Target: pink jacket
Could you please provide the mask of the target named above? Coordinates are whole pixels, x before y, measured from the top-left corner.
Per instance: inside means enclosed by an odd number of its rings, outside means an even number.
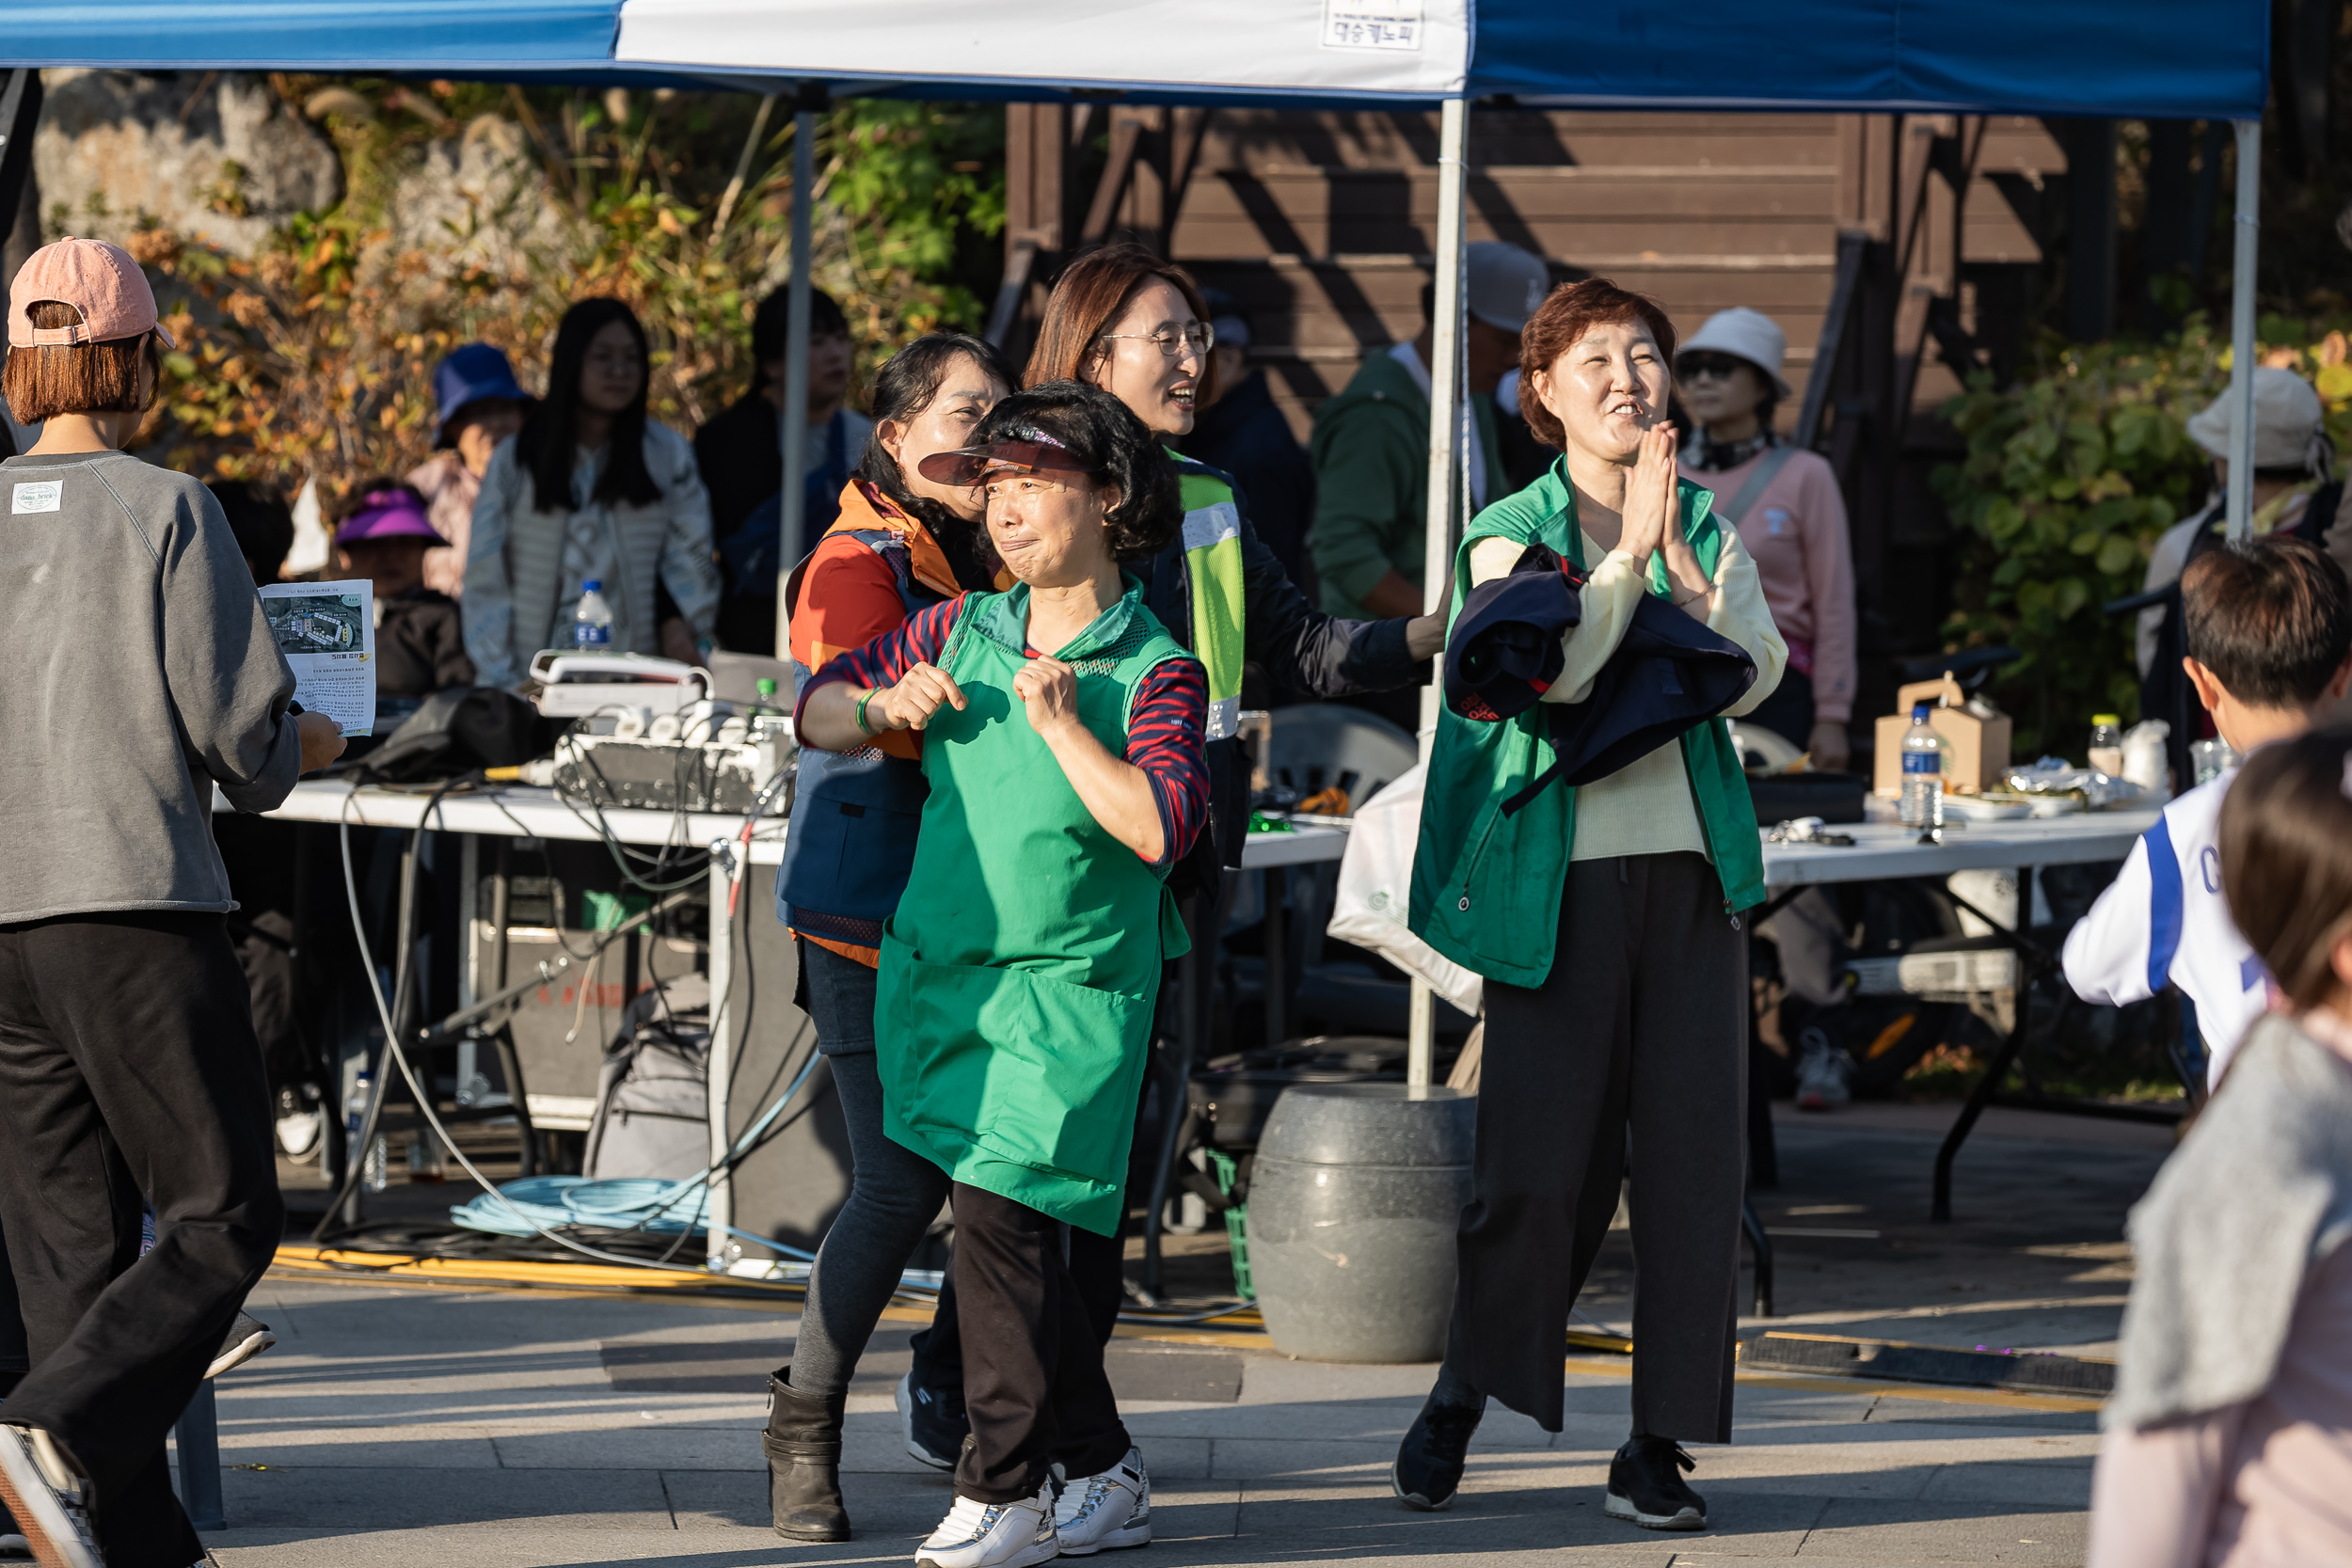
[[[1807,673],[1813,681],[1817,719],[1849,721],[1857,687],[1854,590],[1847,517],[1834,471],[1826,460],[1810,451],[1791,452],[1762,494],[1748,507],[1739,529],[1741,543],[1754,560],[1774,625],[1789,647],[1789,668]],[[1737,467],[1706,473],[1683,467],[1681,477],[1714,492],[1719,509],[1737,498],[1762,454]]]
[[[405,476],[427,499],[429,520],[449,543],[446,546],[435,546],[426,552],[422,567],[424,586],[455,598],[462,598],[472,513],[481,483],[454,451],[441,451]]]

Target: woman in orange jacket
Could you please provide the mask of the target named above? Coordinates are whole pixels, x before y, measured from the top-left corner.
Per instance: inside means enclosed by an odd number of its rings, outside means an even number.
[[[771,1414],[766,1437],[775,1529],[789,1540],[847,1541],[850,1534],[836,1479],[847,1386],[866,1340],[941,1202],[937,1169],[883,1134],[874,1016],[881,930],[907,886],[926,785],[917,733],[888,733],[852,752],[803,750],[777,891],[778,915],[796,936],[810,1013],[850,1132],[854,1171],[851,1195],[819,1249],[792,1361],[771,1378]],[[993,345],[961,333],[936,332],[907,345],[880,369],[873,394],[874,435],[841,497],[840,516],[789,578],[791,652],[800,686],[835,655],[864,647],[930,606],[996,585],[1000,569],[987,537],[982,492],[924,479],[921,459],[965,447],[984,416],[1012,389],[1012,377]]]

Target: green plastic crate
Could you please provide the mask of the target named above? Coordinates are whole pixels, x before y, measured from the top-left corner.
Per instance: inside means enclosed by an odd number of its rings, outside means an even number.
[[[1245,1300],[1255,1302],[1255,1292],[1250,1269],[1247,1218],[1247,1203],[1227,1209],[1223,1215],[1230,1242],[1236,1293]],[[1231,1156],[1214,1148],[1206,1148],[1205,1152],[1213,1177],[1220,1192],[1231,1196],[1237,1175],[1237,1164]]]

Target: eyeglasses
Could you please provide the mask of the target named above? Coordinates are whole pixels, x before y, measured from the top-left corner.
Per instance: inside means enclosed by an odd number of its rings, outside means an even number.
[[[1131,340],[1148,341],[1157,346],[1165,357],[1173,360],[1181,357],[1187,352],[1204,358],[1214,347],[1215,334],[1212,325],[1196,321],[1179,332],[1165,330],[1150,334],[1102,333],[1100,341]]]
[[[1687,379],[1705,375],[1726,380],[1748,365],[1748,361],[1732,355],[1709,351],[1695,351],[1680,356],[1677,362],[1677,372]]]

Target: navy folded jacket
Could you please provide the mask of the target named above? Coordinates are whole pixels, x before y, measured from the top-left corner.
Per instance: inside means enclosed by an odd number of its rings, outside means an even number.
[[[1545,711],[1556,757],[1549,768],[1502,803],[1506,815],[1515,814],[1556,780],[1573,787],[1606,777],[1724,711],[1754,684],[1757,671],[1745,650],[1665,601],[1646,593],[1638,602],[1630,626],[1582,703],[1549,705]],[[1581,575],[1546,546],[1531,544],[1509,575],[1472,589],[1449,638],[1444,666],[1447,705],[1465,720],[1499,721],[1524,712],[1539,701],[1565,665],[1562,638],[1581,622]]]

